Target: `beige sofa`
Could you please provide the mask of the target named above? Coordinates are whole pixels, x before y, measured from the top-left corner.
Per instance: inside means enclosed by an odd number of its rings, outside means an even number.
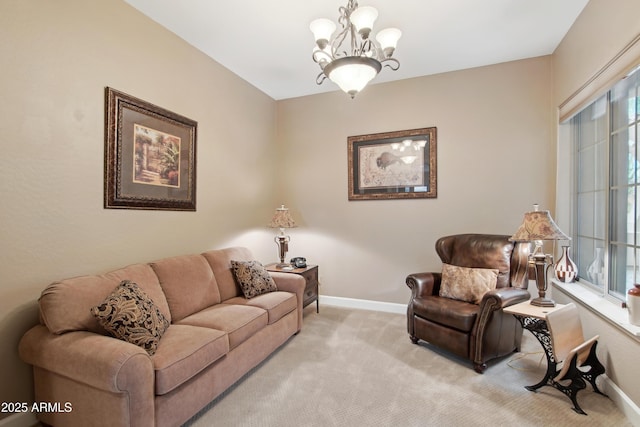
[[[245,261],[254,260],[247,248],[228,248],[199,254],[173,257],[146,264],[135,264],[101,275],[76,277],[53,283],[44,290],[39,300],[40,324],[29,330],[21,340],[19,351],[22,359],[34,368],[35,402],[58,402],[60,410],[37,413],[38,420],[56,426],[178,426],[189,419],[299,331],[302,325],[302,303],[305,281],[301,276],[283,273],[271,273],[278,289],[247,300],[235,280],[231,267],[231,260]],[[89,310],[102,302],[123,279],[135,282],[153,301],[159,310],[170,322],[153,355],[137,345],[109,336]]]

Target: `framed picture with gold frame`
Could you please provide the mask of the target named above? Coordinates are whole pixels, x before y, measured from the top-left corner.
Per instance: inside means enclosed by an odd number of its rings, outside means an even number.
[[[437,127],[424,128],[348,137],[348,172],[349,200],[411,199],[418,198],[437,198]]]
[[[119,91],[106,87],[105,92],[106,111],[105,128],[104,207],[120,209],[142,209],[192,211],[196,211],[196,152],[197,122]]]

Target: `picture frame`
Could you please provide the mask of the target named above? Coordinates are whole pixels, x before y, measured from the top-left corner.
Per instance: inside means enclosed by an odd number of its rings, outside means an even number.
[[[104,207],[116,209],[136,209],[157,210],[196,211],[196,160],[197,122],[112,88],[105,87],[105,154],[104,177]]]
[[[423,128],[348,137],[348,200],[414,199],[421,198],[437,198],[437,127]]]

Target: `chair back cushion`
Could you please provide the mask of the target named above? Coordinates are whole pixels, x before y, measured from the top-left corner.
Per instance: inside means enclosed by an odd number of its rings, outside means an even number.
[[[498,269],[496,288],[511,287],[511,258],[515,243],[509,241],[509,236],[503,235],[473,234],[460,234],[439,238],[436,243],[436,251],[443,263],[461,267],[491,269]]]

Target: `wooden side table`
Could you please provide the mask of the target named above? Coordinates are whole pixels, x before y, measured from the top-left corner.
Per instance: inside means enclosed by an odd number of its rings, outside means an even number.
[[[590,365],[590,369],[587,371],[576,370],[581,380],[578,384],[574,386],[573,379],[569,386],[564,385],[554,379],[560,371],[557,368],[559,362],[563,362],[568,363],[568,361],[559,361],[555,360],[552,341],[549,328],[547,322],[547,315],[551,312],[565,306],[561,304],[557,304],[553,307],[543,307],[531,305],[528,301],[503,308],[504,313],[509,313],[515,316],[524,328],[530,331],[537,339],[543,347],[547,361],[547,370],[542,380],[536,384],[531,386],[524,386],[528,391],[535,391],[544,386],[550,386],[557,389],[569,397],[574,405],[573,410],[580,414],[587,415],[577,403],[577,395],[578,391],[586,387],[585,381],[587,381],[592,385],[594,392],[604,395],[597,386],[596,381],[597,376],[605,373],[605,369],[595,357],[595,361],[591,361],[587,358],[585,365]],[[596,351],[594,347],[591,351]]]
[[[315,301],[316,303],[316,312],[319,313],[319,308],[318,287],[319,283],[318,278],[318,265],[308,265],[304,268],[295,268],[290,270],[286,270],[276,267],[278,263],[273,263],[265,266],[268,271],[275,272],[281,272],[301,275],[305,279],[306,283],[303,298],[303,308]]]

